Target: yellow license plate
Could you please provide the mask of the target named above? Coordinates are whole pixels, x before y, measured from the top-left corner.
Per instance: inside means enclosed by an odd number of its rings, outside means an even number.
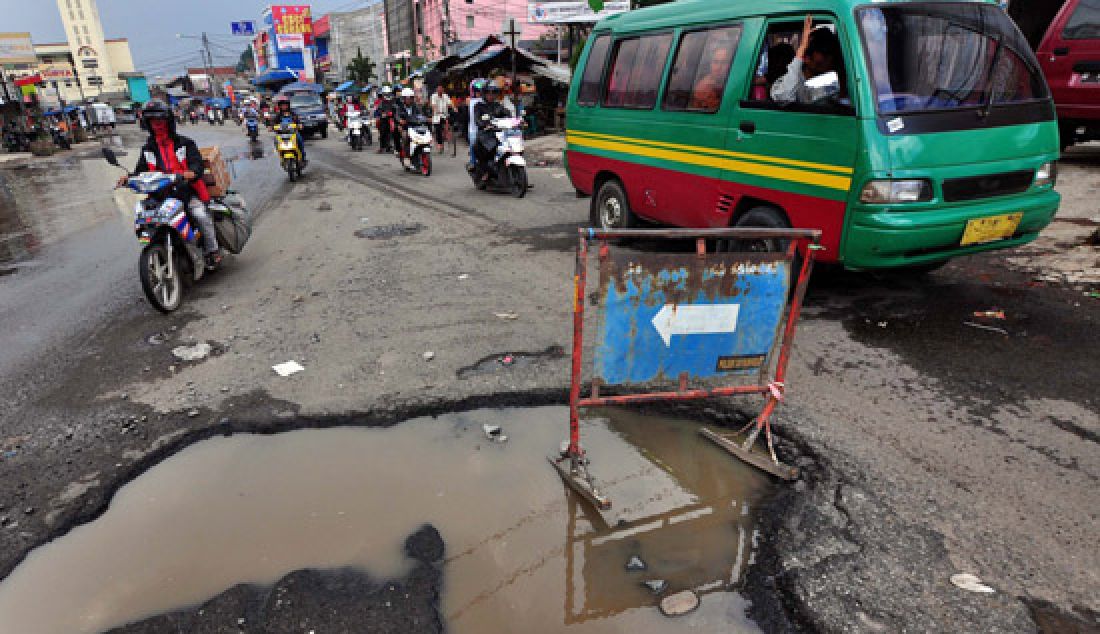
[[[1010,238],[1015,232],[1023,216],[1022,212],[972,219],[968,221],[959,245],[964,246],[989,242]]]

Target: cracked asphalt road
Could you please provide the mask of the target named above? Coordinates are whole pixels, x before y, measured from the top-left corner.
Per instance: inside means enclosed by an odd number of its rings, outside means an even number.
[[[5,575],[35,546],[100,513],[114,489],[169,453],[196,439],[235,430],[273,431],[316,422],[390,421],[435,407],[563,400],[569,360],[550,354],[509,372],[458,374],[495,353],[569,348],[574,229],[587,221],[587,200],[577,200],[560,167],[532,168],[533,191],[523,201],[473,191],[459,159],[439,156],[431,179],[402,174],[393,157],[351,153],[335,138],[310,144],[311,165],[304,180],[289,188],[270,160],[239,165],[238,179],[251,203],[264,209],[249,247],[214,278],[200,284],[177,315],[159,316],[144,303],[135,273],[137,247],[122,216],[90,214],[89,224],[49,236],[30,258],[3,265],[17,270],[0,278],[0,516],[0,573]],[[1048,621],[1097,628],[1100,608],[1100,488],[1100,409],[1096,389],[1100,301],[1083,296],[1080,288],[1042,281],[1010,265],[1004,253],[961,260],[923,280],[826,271],[816,274],[798,336],[781,426],[784,456],[803,465],[807,478],[783,491],[765,522],[760,556],[747,590],[765,630],[886,631],[1032,631]],[[1060,175],[1068,215],[1079,216],[1096,179],[1087,163]],[[954,572],[973,572],[998,591],[992,596],[968,594],[947,581]],[[355,236],[363,227],[421,224],[417,233],[380,241]],[[210,341],[217,352],[199,363],[176,362],[173,346]],[[238,130],[201,128],[195,136],[243,147]],[[283,379],[270,366],[294,358],[306,372]],[[1005,320],[975,319],[973,311],[1005,310]],[[1086,163],[1097,147],[1078,148]],[[499,320],[497,312],[515,312],[519,319]],[[102,210],[106,197],[85,203]],[[1040,253],[1027,266],[1043,267]]]

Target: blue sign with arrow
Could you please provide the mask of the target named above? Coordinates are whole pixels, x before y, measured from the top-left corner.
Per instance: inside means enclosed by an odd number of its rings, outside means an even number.
[[[255,21],[237,21],[235,22],[231,22],[231,31],[232,35],[241,36],[253,36],[256,34],[255,29]]]
[[[685,372],[689,380],[760,372],[776,347],[791,285],[790,261],[764,255],[747,259],[731,254],[724,261],[722,253],[701,258],[692,254],[663,255],[658,258],[635,255],[615,257],[601,274],[602,315],[595,357],[595,377],[609,385],[639,384],[659,381],[676,382]]]

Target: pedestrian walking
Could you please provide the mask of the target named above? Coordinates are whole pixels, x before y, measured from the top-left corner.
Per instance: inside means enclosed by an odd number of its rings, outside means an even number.
[[[443,86],[439,85],[429,99],[434,134],[439,151],[443,151],[444,147],[445,135],[446,128],[449,124],[449,120],[454,106],[452,99],[445,91]]]

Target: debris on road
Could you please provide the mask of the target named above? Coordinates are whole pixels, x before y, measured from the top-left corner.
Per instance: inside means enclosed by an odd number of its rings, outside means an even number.
[[[984,311],[974,311],[972,316],[979,318],[988,318],[1002,320],[1007,319],[1004,310],[986,310]]]
[[[659,608],[663,615],[671,617],[684,615],[692,611],[698,607],[700,603],[699,597],[692,590],[685,590],[665,597],[660,603]]]
[[[423,361],[429,362],[432,361],[435,357],[435,353],[431,351],[427,351],[422,354]]]
[[[280,377],[287,377],[305,370],[297,361],[291,360],[271,367]]]
[[[192,409],[188,411],[187,416],[190,418],[194,418],[198,416],[199,416],[200,412],[196,409]]]
[[[519,314],[512,312],[506,312],[502,313],[493,313],[498,318],[504,320],[515,320],[519,318]]]
[[[423,225],[419,223],[406,224],[404,223],[396,223],[398,224],[383,225],[364,228],[354,232],[357,237],[375,240],[414,235],[424,229]]]
[[[331,211],[332,207],[330,203],[326,202],[321,202],[316,209],[319,211]]]
[[[642,584],[648,588],[654,595],[659,595],[668,587],[668,581],[661,579],[654,580],[643,581]]]
[[[504,355],[500,360],[501,365],[509,366],[515,363],[515,358],[511,355]]]
[[[467,280],[470,276],[467,274],[460,274],[457,279],[461,281]]]
[[[487,438],[494,442],[502,443],[507,441],[508,437],[502,433],[502,429],[500,426],[496,425],[483,424],[483,430]]]
[[[950,581],[955,586],[970,592],[978,593],[991,594],[995,592],[993,588],[983,583],[980,578],[972,574],[966,573],[961,573],[950,576]]]
[[[191,346],[180,346],[173,349],[172,353],[175,358],[181,361],[196,361],[204,359],[212,353],[212,346],[204,341]]]
[[[646,570],[647,566],[645,562],[639,557],[635,555],[631,557],[629,561],[626,563],[625,567],[627,571],[641,571]],[[568,441],[565,441],[562,451],[564,453],[568,450]]]
[[[968,321],[963,321],[964,325],[983,330],[994,332],[1005,335],[1011,334],[1006,330],[1002,328],[980,324],[974,322]]]

